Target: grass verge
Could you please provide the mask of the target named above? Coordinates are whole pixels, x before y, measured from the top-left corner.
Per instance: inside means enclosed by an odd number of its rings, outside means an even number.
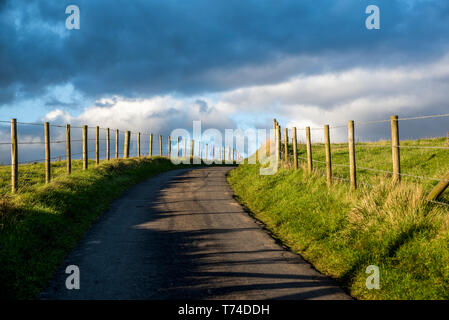
[[[389,179],[382,177],[369,180],[375,187],[369,189],[361,188],[351,193],[347,184],[337,183],[328,188],[320,170],[308,175],[303,168],[297,171],[284,169],[280,169],[277,174],[270,176],[259,175],[259,165],[249,165],[245,164],[230,172],[228,179],[239,201],[249,209],[257,219],[261,220],[274,235],[310,262],[321,272],[336,279],[353,297],[360,299],[449,299],[449,207],[430,204],[424,200],[426,187],[410,182],[405,182],[399,185],[392,185]],[[380,289],[368,290],[366,286],[367,273],[366,268],[370,265],[377,265],[380,271]]]
[[[112,200],[118,197],[124,190],[141,181],[161,172],[182,167],[173,164],[166,158],[135,158],[134,159],[105,161],[98,166],[86,171],[74,171],[70,177],[61,174],[48,185],[40,183],[30,183],[16,195],[11,195],[4,191],[0,199],[0,299],[34,299],[57,268],[65,256],[75,245],[91,225],[107,208]],[[40,173],[42,164],[28,165],[23,171],[30,176]],[[80,165],[77,160],[73,162],[75,166]]]

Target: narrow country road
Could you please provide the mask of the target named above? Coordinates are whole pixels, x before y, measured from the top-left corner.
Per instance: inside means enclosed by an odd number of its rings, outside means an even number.
[[[68,256],[45,290],[40,295],[40,299],[351,299],[333,281],[317,272],[299,256],[284,249],[271,238],[254,219],[250,217],[233,198],[233,194],[226,180],[226,173],[232,168],[220,167],[175,170],[158,175],[130,189],[120,198],[113,202],[110,208],[91,229]],[[77,265],[80,271],[80,290],[68,290],[65,286],[65,268],[69,265]]]

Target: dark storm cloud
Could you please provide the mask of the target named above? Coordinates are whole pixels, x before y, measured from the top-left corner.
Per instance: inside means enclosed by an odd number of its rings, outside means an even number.
[[[49,86],[70,83],[89,98],[98,98],[107,95],[122,95],[126,97],[144,97],[173,92],[188,94],[227,90],[242,86],[282,81],[294,74],[319,72],[361,65],[408,63],[424,59],[433,59],[445,51],[449,33],[449,1],[415,1],[397,0],[371,1],[349,0],[292,1],[228,0],[153,1],[141,0],[37,1],[13,0],[0,3],[0,104],[12,103],[14,99],[42,94]],[[278,72],[270,71],[270,65],[283,58],[296,56],[321,57],[316,62],[285,68]],[[377,4],[381,9],[381,31],[368,31],[365,27],[365,7],[370,4]],[[81,12],[81,30],[65,31],[65,7],[71,4],[79,5]],[[242,69],[264,67],[262,72],[238,72]]]

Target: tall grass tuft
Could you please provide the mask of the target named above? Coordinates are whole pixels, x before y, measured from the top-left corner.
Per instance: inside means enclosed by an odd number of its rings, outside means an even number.
[[[425,200],[427,186],[418,184],[412,181],[406,181],[394,185],[388,177],[372,177],[370,181],[373,187],[362,187],[352,192],[346,183],[336,182],[329,188],[319,168],[309,175],[303,167],[297,171],[281,168],[275,176],[259,176],[259,166],[245,164],[230,173],[228,179],[238,199],[279,239],[310,262],[321,272],[336,279],[353,297],[360,299],[449,299],[449,207],[430,203]],[[379,266],[380,273],[380,289],[367,289],[366,284],[367,275],[366,268],[371,265]]]

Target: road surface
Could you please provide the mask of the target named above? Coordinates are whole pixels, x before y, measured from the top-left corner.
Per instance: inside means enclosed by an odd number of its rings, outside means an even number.
[[[232,168],[226,167],[209,167],[196,169],[183,169],[162,173],[130,189],[120,198],[114,201],[108,210],[92,227],[65,260],[44,291],[40,295],[40,299],[350,299],[332,280],[316,271],[299,256],[286,250],[273,240],[260,224],[250,217],[233,198],[233,193],[226,180],[226,173]],[[64,271],[68,265],[77,265],[80,271],[80,290],[67,290],[65,284],[68,275]]]

